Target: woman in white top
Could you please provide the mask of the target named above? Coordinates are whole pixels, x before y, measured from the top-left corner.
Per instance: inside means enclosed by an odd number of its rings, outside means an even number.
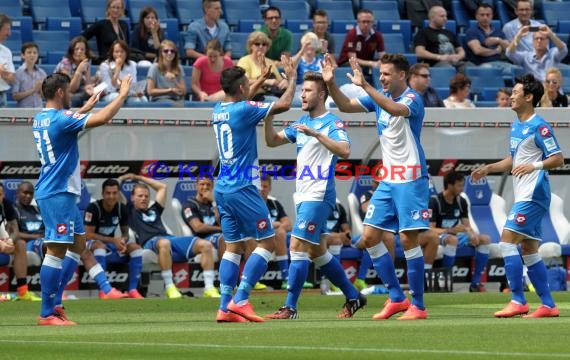
[[[450,96],[443,101],[446,108],[475,108],[474,104],[469,98],[470,91],[471,87],[471,80],[465,75],[461,73],[457,73],[450,81]]]
[[[105,96],[101,99],[107,102],[111,101],[117,97],[121,82],[128,74],[135,80],[137,76],[137,66],[135,62],[128,59],[130,54],[129,47],[125,41],[121,40],[116,40],[109,49],[108,59],[101,63],[99,70],[100,76],[102,80],[107,86],[104,92]],[[144,94],[143,89],[137,89],[141,83],[134,83],[126,103],[128,105],[135,103],[146,102],[148,101]]]

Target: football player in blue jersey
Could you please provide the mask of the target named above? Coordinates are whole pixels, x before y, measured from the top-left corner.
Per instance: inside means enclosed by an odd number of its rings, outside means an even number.
[[[528,269],[528,275],[540,298],[542,305],[527,317],[535,318],[546,317],[559,317],[559,311],[551,295],[548,283],[546,267],[537,251],[542,239],[541,222],[545,212],[549,211],[551,194],[548,171],[564,164],[564,158],[557,140],[549,123],[535,112],[535,107],[539,106],[544,90],[542,83],[529,74],[517,79],[511,95],[512,109],[517,116],[512,125],[510,140],[510,153],[506,158],[498,162],[482,166],[472,173],[472,178],[475,182],[490,173],[511,171],[513,181],[514,201],[501,236],[500,246],[512,298],[508,305],[502,310],[495,312],[494,317],[510,317],[527,314],[530,310],[525,298],[523,287],[523,261]],[[521,243],[522,259],[517,248]]]
[[[377,90],[365,80],[355,58],[349,59],[354,74],[348,74],[353,84],[361,87],[368,95],[356,98],[348,98],[339,89],[334,80],[334,65],[329,59],[325,59],[323,74],[332,98],[342,112],[376,112],[376,121],[383,158],[383,166],[388,172],[372,196],[364,221],[364,228],[361,240],[369,253],[374,267],[390,293],[383,310],[373,316],[375,320],[387,319],[398,312],[406,311],[398,320],[412,320],[428,318],[423,299],[424,291],[424,260],[418,237],[419,231],[429,229],[428,194],[428,175],[424,153],[420,141],[420,136],[424,115],[424,108],[421,96],[407,85],[406,81],[409,70],[409,63],[402,54],[384,54],[380,62],[380,81],[383,89]],[[399,233],[407,262],[408,281],[412,298],[411,304],[401,289],[395,270],[392,258],[383,240],[384,231]]]
[[[296,218],[291,237],[288,294],[284,305],[274,313],[265,317],[269,319],[297,319],[297,302],[307,276],[310,261],[314,262],[328,279],[345,294],[346,301],[339,318],[352,318],[354,313],[366,305],[366,299],[349,281],[340,262],[327,251],[327,240],[328,235],[327,220],[335,208],[336,196],[334,174],[338,158],[348,158],[350,154],[350,143],[343,121],[325,109],[325,101],[328,96],[328,90],[321,74],[314,72],[305,73],[301,91],[302,109],[308,113],[280,132],[275,131],[271,119],[266,119],[264,126],[266,143],[270,148],[290,143],[296,143],[297,151],[297,166],[295,199],[296,207]]]
[[[245,70],[239,67],[234,67],[224,70],[221,75],[221,85],[226,94],[225,100],[215,105],[212,116],[212,120],[221,168],[215,185],[214,194],[219,212],[222,230],[226,244],[226,249],[219,266],[221,296],[220,305],[216,318],[217,322],[242,322],[246,321],[263,322],[263,318],[255,313],[249,301],[249,295],[253,287],[265,272],[274,247],[274,232],[267,207],[259,193],[260,186],[256,131],[257,124],[268,116],[289,110],[295,89],[296,73],[288,57],[282,55],[282,62],[288,81],[288,87],[281,97],[275,102],[268,103],[245,101],[251,94],[249,81],[245,75]],[[258,245],[246,262],[238,289],[232,299],[233,290],[238,281],[240,261],[248,238],[254,238]]]
[[[40,177],[35,187],[36,198],[45,226],[45,241],[47,249],[40,271],[40,279],[42,290],[42,304],[38,325],[76,325],[68,319],[62,306],[56,308],[57,300],[61,295],[66,285],[73,275],[80,259],[80,255],[85,249],[85,235],[82,216],[76,204],[81,188],[78,135],[83,130],[106,124],[120,109],[128,95],[132,79],[128,76],[122,80],[117,98],[94,114],[88,113],[96,104],[100,94],[94,94],[78,112],[69,110],[71,100],[70,79],[66,74],[56,73],[47,77],[42,84],[42,92],[46,100],[46,106],[34,117],[32,130],[41,164]]]

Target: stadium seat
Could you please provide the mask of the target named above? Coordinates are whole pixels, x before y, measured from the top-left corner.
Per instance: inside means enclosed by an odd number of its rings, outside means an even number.
[[[386,34],[383,34],[385,50],[388,53],[393,53],[402,54],[408,52],[405,45],[404,37],[402,33],[390,33]]]
[[[81,192],[77,204],[78,207],[82,213],[86,210],[87,206],[93,201],[95,201],[95,199],[91,198],[91,196],[84,181],[82,179],[81,181]]]
[[[352,74],[352,68],[350,67],[337,67],[334,71],[335,82],[339,87],[346,84],[350,84],[352,83],[350,79],[347,76],[348,73]]]
[[[511,20],[509,12],[506,7],[505,3],[502,1],[496,1],[495,4],[495,8],[497,15],[503,26],[508,22]]]
[[[377,1],[361,0],[361,8],[370,10],[373,12],[375,20],[400,20],[400,14],[398,2],[396,0],[392,1]]]
[[[179,21],[175,18],[160,18],[160,26],[165,33],[165,38],[172,41],[176,44],[178,44],[180,40]]]
[[[52,17],[71,18],[72,16],[67,2],[62,6],[57,6],[55,0],[33,0],[31,3],[31,12],[34,24],[42,26],[46,23],[48,17]]]
[[[363,228],[362,220],[360,216],[360,197],[372,188],[372,181],[373,179],[371,175],[361,175],[359,178],[354,180],[347,198],[348,204],[348,209],[351,225],[351,232],[353,236],[357,236],[362,234]]]
[[[62,59],[66,54],[66,51],[47,51],[46,58],[46,64],[53,64],[57,65]],[[42,64],[42,69],[44,65],[45,64]],[[45,72],[45,67],[44,70]]]
[[[167,19],[169,16],[166,7],[166,2],[163,0],[128,0],[126,8],[130,17],[132,24],[138,24],[140,13],[143,8],[148,6],[152,6],[156,11],[159,20]]]
[[[466,67],[465,75],[471,79],[471,94],[482,94],[484,88],[493,88],[496,90],[505,86],[504,81],[502,75],[502,70],[498,68],[471,66],[473,67]]]
[[[570,33],[570,20],[559,20],[558,23],[556,32],[559,33],[566,34]]]
[[[543,17],[546,24],[553,29],[554,32],[557,32],[556,28],[559,20],[568,20],[568,14],[570,14],[570,2],[562,1],[564,2],[546,1],[542,1],[542,5]]]
[[[19,179],[3,179],[2,183],[4,187],[4,194],[5,198],[9,200],[13,203],[15,203],[16,199],[16,197],[18,186],[25,180]]]
[[[106,12],[105,2],[100,1],[84,0],[80,0],[80,12],[82,20],[84,26],[94,23],[98,17],[104,17]]]
[[[11,18],[20,17],[24,16],[23,15],[22,6],[20,2],[20,0],[3,0],[2,9],[1,7],[1,12]]]
[[[452,77],[456,75],[456,69],[453,67],[430,67],[431,81],[431,86],[435,88],[445,88],[449,89],[449,84]]]
[[[244,33],[236,32],[231,34],[231,41],[230,41],[232,49],[232,59],[238,59],[248,54],[247,47],[247,38],[249,35],[249,33]]]
[[[237,32],[250,33],[254,31],[259,31],[264,24],[264,20],[248,20],[240,19],[238,23]]]
[[[406,52],[409,52],[412,36],[411,24],[410,20],[386,20],[388,19],[378,21],[377,28],[382,34],[398,33],[402,33]]]
[[[82,32],[82,25],[81,18],[77,17],[61,18],[63,17],[48,17],[46,20],[46,30],[53,30],[68,31],[69,35],[69,40],[78,35]]]
[[[310,19],[310,8],[307,2],[300,0],[271,0],[269,5],[279,8],[281,12],[282,19],[288,19],[306,20]]]
[[[465,177],[465,186],[463,196],[468,202],[470,208],[469,217],[471,225],[475,232],[489,235],[492,243],[498,243],[500,240],[500,236],[507,218],[506,207],[506,203],[504,199],[492,191],[486,177],[477,182],[472,181],[471,176]]]
[[[38,45],[39,49],[39,55],[42,62],[45,62],[47,58],[47,50],[54,51],[54,50],[61,51],[67,51],[69,41],[70,37],[69,31],[55,30],[33,30],[33,41]]]
[[[564,214],[564,200],[559,196],[553,193],[551,195],[551,201],[549,210],[545,215],[542,220],[543,237],[542,242],[545,243],[552,242],[564,245],[570,245],[570,223]]]
[[[225,19],[228,25],[233,29],[237,28],[240,19],[257,20],[263,20],[259,8],[259,2],[256,0],[224,0],[222,3],[223,7],[223,11]]]
[[[204,14],[203,11],[202,4],[200,1],[190,0],[175,0],[174,4],[176,16],[180,24],[183,28],[185,30],[190,23],[195,20],[202,18]]]
[[[312,20],[303,20],[291,19],[287,19],[286,25],[285,27],[289,30],[294,33],[303,33],[307,31],[313,27]]]
[[[29,42],[33,40],[32,31],[33,29],[32,18],[27,16],[21,16],[17,17],[11,18],[11,23],[12,37],[15,37],[14,32],[17,31],[19,32],[20,36],[19,36],[22,42]]]
[[[332,21],[332,23],[330,27],[330,31],[333,33],[337,33],[341,34],[346,35],[347,32],[351,30],[356,27],[356,22],[354,19],[348,20],[339,20],[337,19]]]
[[[453,19],[457,22],[457,27],[461,29],[465,29],[469,26],[469,22],[470,18],[463,4],[458,0],[453,0],[451,4],[452,14]]]
[[[316,8],[326,10],[329,20],[355,20],[355,15],[353,11],[352,1],[338,0],[317,0],[316,4]]]
[[[183,180],[177,182],[174,189],[171,201],[171,205],[175,215],[174,216],[179,227],[183,235],[192,235],[192,232],[190,228],[185,222],[182,216],[182,207],[186,202],[187,200],[195,197],[197,192],[196,185],[196,181],[192,180]]]
[[[129,202],[131,197],[132,191],[134,187],[137,183],[136,181],[123,181],[121,184],[121,189],[120,187],[121,192],[125,198],[127,202]]]

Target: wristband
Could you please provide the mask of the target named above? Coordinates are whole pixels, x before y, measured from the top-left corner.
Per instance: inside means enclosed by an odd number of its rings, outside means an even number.
[[[213,201],[212,204],[213,207],[217,207],[217,205],[216,201]]]
[[[533,162],[532,165],[533,166],[535,170],[542,170],[544,166],[542,161],[537,161],[539,162]]]

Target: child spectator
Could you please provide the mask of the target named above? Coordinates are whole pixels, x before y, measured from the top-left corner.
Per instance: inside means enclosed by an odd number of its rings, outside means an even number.
[[[18,102],[18,107],[25,108],[38,108],[42,107],[41,87],[43,81],[46,77],[45,71],[36,65],[38,58],[38,45],[32,42],[27,42],[22,45],[21,52],[24,63],[17,69],[15,76],[15,82],[12,88],[13,93],[12,96],[14,100]]]
[[[497,91],[496,98],[497,107],[510,107],[511,105],[510,97],[511,95],[511,91],[507,88],[502,88]]]

